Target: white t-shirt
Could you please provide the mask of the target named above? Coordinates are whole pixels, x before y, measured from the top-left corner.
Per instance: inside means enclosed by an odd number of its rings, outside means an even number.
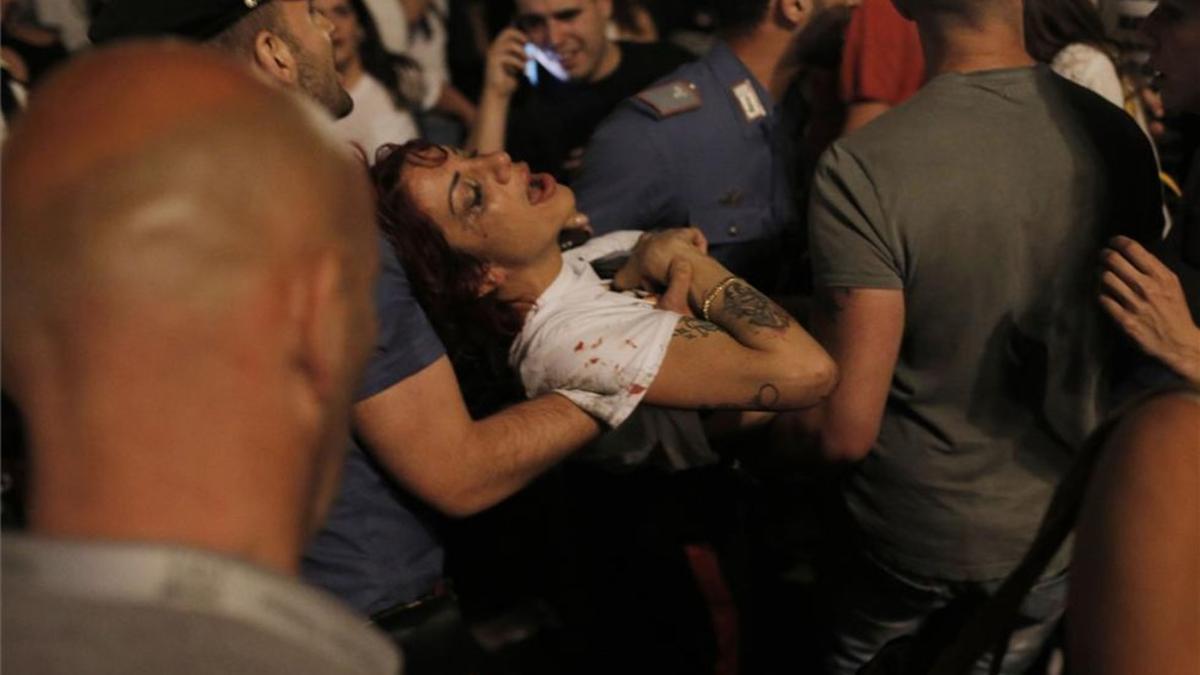
[[[413,116],[408,110],[397,108],[385,88],[374,78],[364,73],[356,84],[347,90],[355,104],[352,112],[347,116],[336,121],[335,127],[340,137],[349,142],[357,144],[366,152],[368,160],[373,164],[375,152],[380,146],[387,143],[402,144],[419,136],[419,131]]]
[[[1050,65],[1052,70],[1059,75],[1093,91],[1102,96],[1124,110],[1125,104],[1123,89],[1115,64],[1109,56],[1099,49],[1087,43],[1074,43],[1066,46],[1055,55]]]
[[[681,315],[655,308],[653,301],[633,294],[611,291],[609,283],[600,279],[589,263],[610,253],[632,249],[642,231],[621,231],[595,238],[581,247],[565,252],[562,270],[531,310],[509,353],[509,364],[519,373],[529,398],[551,391],[558,392],[595,417],[616,428],[638,407],[658,372]]]

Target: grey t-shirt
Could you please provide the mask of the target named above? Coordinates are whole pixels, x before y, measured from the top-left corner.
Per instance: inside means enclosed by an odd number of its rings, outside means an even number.
[[[817,286],[898,289],[904,293],[905,327],[880,433],[872,453],[850,473],[843,490],[846,504],[872,555],[903,570],[946,579],[996,579],[1014,567],[1032,540],[1052,492],[1077,446],[1100,418],[1111,330],[1097,307],[1098,252],[1108,237],[1135,224],[1155,233],[1161,226],[1161,199],[1149,143],[1125,112],[1090,92],[1038,67],[938,76],[908,102],[833,147],[824,155],[816,172],[810,218],[810,238]]]

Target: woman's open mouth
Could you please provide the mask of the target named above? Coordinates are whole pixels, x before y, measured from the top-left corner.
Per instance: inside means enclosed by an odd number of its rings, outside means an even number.
[[[537,205],[549,199],[556,191],[557,187],[557,183],[551,174],[542,173],[530,175],[527,190],[527,194],[530,204]]]

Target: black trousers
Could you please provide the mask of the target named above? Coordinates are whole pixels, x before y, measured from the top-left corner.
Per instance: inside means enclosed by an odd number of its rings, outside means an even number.
[[[404,659],[404,671],[406,675],[465,675],[484,672],[485,653],[468,630],[459,607],[457,596],[449,592],[378,613],[372,617],[372,623],[389,635],[402,650]]]

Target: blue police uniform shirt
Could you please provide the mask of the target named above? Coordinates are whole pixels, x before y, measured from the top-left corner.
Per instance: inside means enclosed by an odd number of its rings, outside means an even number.
[[[586,151],[579,178],[572,184],[580,211],[588,214],[597,235],[620,229],[645,229],[694,225],[706,233],[712,255],[736,273],[770,291],[783,259],[780,241],[786,230],[798,231],[798,209],[789,178],[791,139],[783,138],[790,124],[784,124],[780,107],[724,42],[718,42],[704,58],[676,69],[645,92],[677,82],[699,97],[699,107],[661,114],[641,96],[628,99],[597,129]],[[749,114],[745,97],[746,89],[754,92],[762,114]]]
[[[443,575],[443,548],[428,526],[434,512],[398,487],[357,438],[352,437],[340,489],[325,524],[310,545],[302,561],[302,574],[307,580],[332,592],[367,616],[400,604],[410,602],[430,592]],[[389,243],[379,236],[381,269],[373,292],[379,329],[376,345],[355,400],[361,401],[381,392],[432,364],[445,353],[443,346],[411,292],[409,282]]]

